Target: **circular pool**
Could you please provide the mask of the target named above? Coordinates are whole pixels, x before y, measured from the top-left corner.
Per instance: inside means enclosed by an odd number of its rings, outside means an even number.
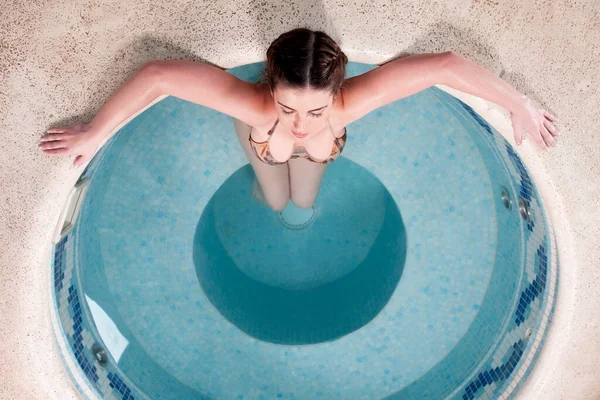
[[[79,179],[61,217],[52,260],[55,335],[68,369],[81,392],[88,397],[166,399],[445,399],[506,398],[513,395],[534,364],[551,317],[557,282],[557,261],[553,235],[534,184],[518,154],[500,134],[466,104],[434,86],[379,109],[348,126],[348,141],[342,157],[328,166],[313,210],[297,209],[291,202],[280,214],[252,198],[254,176],[236,136],[232,117],[168,95],[125,124],[98,152]],[[242,79],[256,83],[265,63],[255,63],[228,70]],[[347,77],[364,73],[376,66],[350,62]]]

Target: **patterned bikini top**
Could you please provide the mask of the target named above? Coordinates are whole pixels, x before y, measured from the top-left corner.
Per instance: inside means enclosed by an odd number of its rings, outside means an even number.
[[[339,138],[335,137],[334,143],[329,157],[323,161],[319,161],[312,158],[308,153],[303,146],[297,146],[294,150],[290,158],[291,159],[302,157],[312,162],[322,164],[328,164],[337,158],[341,153],[345,145],[347,137],[346,127],[343,136]],[[288,161],[278,162],[273,158],[269,149],[269,140],[270,140],[274,130],[280,120],[278,118],[274,125],[268,132],[268,139],[263,142],[257,142],[252,139],[251,130],[249,137],[250,145],[254,153],[259,159],[265,163],[273,165],[283,164]],[[330,130],[333,136],[333,132],[330,125]]]

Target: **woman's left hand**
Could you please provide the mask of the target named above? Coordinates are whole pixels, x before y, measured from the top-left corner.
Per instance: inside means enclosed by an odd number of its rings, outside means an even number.
[[[536,102],[526,96],[522,96],[522,100],[519,107],[515,110],[511,112],[511,117],[515,141],[519,146],[522,142],[526,131],[527,131],[542,150],[548,151],[550,147],[555,147],[557,138],[560,134],[559,130],[552,124],[559,121],[556,116],[547,111]]]

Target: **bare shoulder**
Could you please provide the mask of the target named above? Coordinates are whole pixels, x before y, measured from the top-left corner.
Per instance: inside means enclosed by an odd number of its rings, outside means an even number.
[[[269,118],[267,110],[269,106],[269,92],[265,85],[247,82],[226,71],[221,68],[204,63],[187,60],[158,60],[151,63],[157,72],[157,79],[159,90],[163,93],[205,106],[224,113],[253,126],[264,125]]]
[[[332,105],[332,109],[330,114],[329,121],[332,129],[336,137],[340,137],[344,135],[344,130],[350,123],[354,121],[352,113],[350,108],[346,104],[345,100],[347,95],[347,91],[345,87],[342,87],[338,95],[335,99]]]
[[[255,130],[267,132],[274,124],[277,119],[277,113],[274,104],[274,100],[267,83],[261,82],[252,84],[261,102],[260,112],[256,119],[256,124],[250,124]]]
[[[395,59],[377,67],[365,73],[346,79],[342,87],[336,111],[340,125],[348,124],[364,116],[374,110],[395,101],[412,95],[436,84],[445,82],[449,64],[458,57],[455,52],[417,54]]]

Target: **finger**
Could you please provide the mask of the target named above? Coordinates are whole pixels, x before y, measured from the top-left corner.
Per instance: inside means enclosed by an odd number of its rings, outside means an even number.
[[[554,147],[556,146],[556,142],[549,131],[544,127],[546,126],[542,126],[540,129],[540,133],[547,146]]]
[[[545,117],[549,119],[554,122],[557,122],[558,120],[558,119],[555,115],[548,112],[549,111],[544,111],[544,113]]]
[[[39,139],[43,142],[47,141],[51,141],[62,140],[66,138],[67,137],[63,134],[51,134],[42,137]]]
[[[63,141],[54,141],[50,142],[46,142],[39,144],[39,147],[43,149],[53,149],[64,148],[66,147],[66,143]]]
[[[517,145],[521,145],[523,141],[524,137],[524,132],[519,131],[515,131],[515,143],[516,141]]]
[[[538,146],[544,151],[548,151],[549,149],[541,135],[542,134],[538,131],[539,132],[533,133],[530,135],[533,136],[533,139]]]
[[[52,149],[44,150],[44,153],[50,155],[63,155],[68,154],[69,150],[66,148],[59,148],[57,149]]]
[[[51,128],[46,131],[48,133],[58,133],[65,132],[66,130],[66,128],[62,127],[54,127],[56,128]]]
[[[86,164],[90,159],[90,156],[87,156],[81,155],[76,158],[76,166],[82,166]]]
[[[82,154],[76,157],[73,163],[73,166],[78,167],[84,163]]]
[[[560,132],[559,131],[553,124],[548,121],[544,120],[544,125],[553,136],[560,136]]]

